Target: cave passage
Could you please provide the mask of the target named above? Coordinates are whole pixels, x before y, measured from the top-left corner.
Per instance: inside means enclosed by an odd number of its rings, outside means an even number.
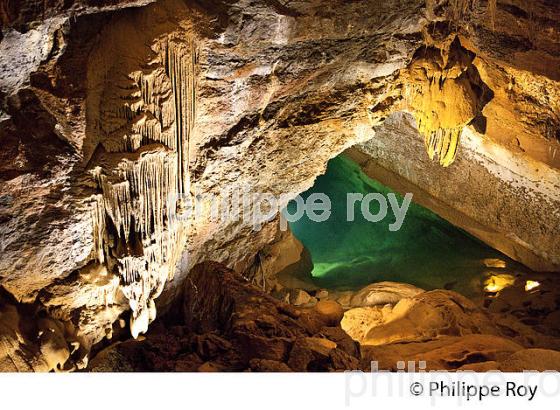
[[[329,162],[326,173],[318,178],[312,188],[302,194],[303,200],[313,193],[326,193],[331,201],[331,215],[326,222],[314,222],[306,215],[290,225],[291,230],[310,252],[314,266],[312,273],[315,282],[322,287],[333,289],[356,289],[373,282],[392,281],[409,283],[425,289],[447,288],[471,297],[481,296],[485,285],[490,277],[497,275],[518,275],[529,270],[525,267],[459,229],[429,210],[412,201],[400,230],[391,233],[388,226],[396,220],[389,206],[386,219],[375,223],[367,221],[360,211],[360,203],[355,204],[355,222],[346,221],[346,193],[363,193],[377,192],[385,195],[394,191],[367,176],[356,163],[342,154]],[[373,214],[378,212],[379,204],[373,200],[369,207]],[[291,202],[288,206],[289,213],[295,212],[295,203]],[[396,193],[400,205],[404,196]]]

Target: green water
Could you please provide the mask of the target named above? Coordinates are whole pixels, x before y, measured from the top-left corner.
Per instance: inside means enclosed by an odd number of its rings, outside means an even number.
[[[367,221],[362,215],[359,203],[355,204],[355,222],[346,222],[346,194],[350,192],[366,194],[372,192],[387,194],[394,191],[365,175],[357,164],[342,155],[329,162],[326,174],[318,178],[314,186],[302,195],[305,200],[311,193],[326,193],[332,202],[330,218],[324,222],[314,222],[305,216],[298,221],[290,224],[293,233],[310,251],[314,265],[312,275],[319,286],[334,289],[356,289],[371,283],[386,280],[409,283],[426,289],[443,288],[452,289],[469,296],[481,295],[484,278],[493,273],[524,269],[520,265],[459,229],[425,208],[412,202],[400,230],[392,233],[388,226],[396,220],[389,205],[386,219],[375,223]],[[488,268],[483,261],[489,259],[497,259],[506,265],[498,269]],[[377,213],[379,205],[373,200],[370,207],[372,213]],[[288,211],[293,214],[295,210],[295,203],[288,204]],[[397,195],[399,206],[403,200],[402,195]]]

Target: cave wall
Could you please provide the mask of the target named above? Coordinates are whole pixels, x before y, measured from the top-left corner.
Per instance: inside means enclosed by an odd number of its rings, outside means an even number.
[[[436,131],[469,127],[513,157],[528,158],[547,172],[522,177],[533,182],[523,186],[530,194],[542,192],[540,184],[548,185],[549,198],[531,215],[557,215],[558,77],[558,9],[544,0],[525,5],[518,1],[499,1],[497,11],[488,14],[487,3],[469,3],[459,11],[443,1],[432,2],[427,10],[423,1],[245,1],[180,1],[35,2],[31,0],[0,9],[3,23],[0,59],[0,180],[3,188],[0,203],[0,281],[3,309],[13,313],[5,323],[15,347],[3,355],[3,368],[35,370],[80,368],[93,345],[130,327],[133,335],[143,332],[157,313],[176,297],[192,265],[209,258],[245,271],[261,248],[279,237],[276,220],[255,233],[249,223],[209,221],[208,214],[177,220],[172,217],[181,205],[173,199],[181,194],[212,193],[224,199],[240,186],[274,194],[304,192],[323,171],[328,160],[358,142],[370,147],[388,139],[396,150],[384,156],[369,152],[377,161],[389,161],[397,175],[418,164],[425,171],[439,166],[433,178],[448,178],[448,171],[461,187],[473,176],[460,173],[459,165],[470,151],[480,161],[481,145],[466,146],[471,139],[447,131],[442,139]],[[542,221],[557,221],[548,216],[542,220],[527,218],[521,235],[512,256],[525,262],[525,254],[556,267],[559,253],[555,232]],[[463,98],[466,108],[458,116],[448,95],[432,88],[434,99],[427,102],[405,91],[406,83],[421,88],[436,78],[430,70],[438,71],[437,78],[456,82],[453,95]],[[410,130],[410,116],[386,117],[404,110],[424,119],[434,102],[445,103],[449,121],[425,130],[423,137]],[[47,321],[41,325],[60,337],[53,341],[36,342],[40,328],[21,329],[20,323],[40,313]],[[445,156],[447,168],[430,162],[422,143],[424,137]],[[435,69],[417,62],[433,63],[425,52],[427,46],[442,56]],[[537,17],[545,29],[534,36],[527,27]],[[514,214],[500,223],[502,233],[517,223]],[[479,222],[485,229],[501,216],[497,213]],[[519,179],[518,174],[496,174],[495,180]],[[411,149],[411,160],[398,156],[398,149]],[[384,132],[397,119],[398,133]],[[456,157],[440,147],[457,147]],[[515,193],[512,200],[526,201],[526,195]],[[46,364],[36,365],[38,357],[50,357]],[[35,346],[22,355],[21,345]],[[503,207],[502,201],[494,200],[492,207]],[[448,58],[458,48],[460,57]],[[432,181],[417,182],[421,189]],[[519,209],[531,209],[531,201]]]

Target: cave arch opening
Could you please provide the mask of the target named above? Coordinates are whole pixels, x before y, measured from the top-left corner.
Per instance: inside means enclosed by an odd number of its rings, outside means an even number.
[[[450,223],[430,210],[416,203],[413,197],[399,230],[389,229],[397,221],[391,205],[387,206],[387,216],[377,222],[370,222],[360,209],[363,204],[358,201],[353,204],[355,221],[347,221],[348,193],[366,195],[376,193],[386,197],[394,194],[398,204],[403,204],[403,195],[371,178],[347,155],[343,153],[329,161],[325,174],[318,177],[312,187],[301,195],[305,201],[311,195],[319,193],[327,195],[331,203],[331,216],[324,222],[314,222],[308,214],[289,224],[291,231],[309,252],[313,263],[311,275],[316,285],[327,289],[355,290],[374,282],[388,281],[408,283],[426,289],[451,289],[473,298],[482,297],[494,278],[523,275],[530,270]],[[372,215],[379,214],[380,201],[370,201],[369,206]],[[286,208],[289,213],[294,213],[297,205],[293,200]]]

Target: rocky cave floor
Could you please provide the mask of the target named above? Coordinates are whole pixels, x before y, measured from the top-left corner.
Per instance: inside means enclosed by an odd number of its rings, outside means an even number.
[[[463,370],[486,371],[560,370],[560,286],[544,273],[539,277],[538,286],[529,290],[527,280],[519,277],[498,292],[487,292],[485,298],[476,303],[451,290],[426,291],[407,284],[388,282],[374,283],[358,291],[330,291],[316,288],[298,279],[297,283],[308,289],[284,287],[278,283],[267,293],[240,275],[218,263],[206,262],[196,266],[190,274],[179,302],[168,313],[154,322],[147,334],[138,338],[113,342],[96,353],[86,369],[90,371],[274,371],[333,371],[356,370],[370,371],[374,361],[380,370],[410,370],[410,361],[414,362],[415,369],[459,371]],[[120,338],[117,332],[112,340]]]

